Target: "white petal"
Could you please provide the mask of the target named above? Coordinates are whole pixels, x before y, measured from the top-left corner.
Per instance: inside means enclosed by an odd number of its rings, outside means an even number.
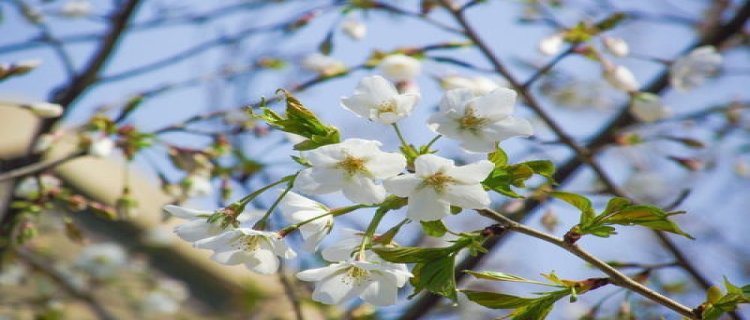
[[[345,261],[351,259],[352,253],[357,250],[361,242],[362,237],[360,231],[360,235],[352,235],[348,237],[342,239],[338,241],[332,245],[322,250],[321,253],[323,259],[333,262]]]
[[[416,105],[420,98],[420,94],[411,93],[406,94],[401,94],[394,97],[393,98],[397,106],[396,108],[399,112],[399,113],[405,115],[403,116],[409,115]]]
[[[449,159],[444,158],[433,154],[427,154],[419,156],[415,160],[415,168],[417,176],[424,177],[430,176],[436,173],[440,172],[444,172],[454,167],[454,161]]]
[[[274,253],[269,250],[258,249],[252,252],[251,254],[255,261],[250,261],[246,262],[246,267],[251,270],[263,274],[271,274],[275,273],[278,269],[280,263],[278,257]]]
[[[311,151],[306,154],[306,158],[310,163],[314,167],[328,167],[336,165],[339,161],[343,160],[345,156],[344,149],[340,144],[333,144],[320,147]]]
[[[302,271],[297,273],[296,276],[299,280],[306,281],[319,281],[331,275],[339,270],[342,264],[336,263],[337,264],[332,264],[326,267],[314,269],[310,269]]]
[[[356,203],[365,204],[372,204],[379,203],[385,200],[386,193],[384,187],[381,185],[376,185],[372,179],[360,175],[356,175],[344,181],[344,186],[342,189],[344,195],[350,200]]]
[[[182,207],[174,205],[167,205],[162,208],[172,215],[179,218],[186,219],[195,219],[201,216],[206,216],[213,214],[213,212],[204,210],[200,210],[189,208]]]
[[[199,248],[215,250],[220,251],[224,251],[231,250],[231,243],[241,236],[241,233],[237,230],[231,230],[212,237],[200,240],[194,243],[194,247]]]
[[[383,182],[385,189],[389,192],[397,196],[402,197],[407,197],[424,181],[418,178],[413,174],[406,174],[399,176],[393,177],[388,179]]]
[[[367,162],[366,165],[367,170],[376,178],[383,179],[397,175],[406,167],[406,159],[401,153],[391,153],[381,152]]]
[[[513,90],[506,88],[497,88],[488,94],[474,100],[473,104],[480,115],[493,118],[500,118],[508,116],[512,114],[514,109],[517,93]]]
[[[239,264],[244,263],[251,259],[249,255],[243,251],[239,250],[231,250],[229,251],[217,252],[212,255],[211,259],[218,263],[226,265],[235,265]]]
[[[302,171],[296,180],[295,187],[303,193],[312,194],[325,194],[339,191],[342,187],[344,176],[343,170],[323,168],[309,168]]]
[[[438,195],[433,188],[426,187],[418,190],[409,197],[408,202],[407,217],[413,220],[422,221],[432,221],[441,219],[450,213],[450,208],[449,204],[438,197]]]
[[[397,300],[398,289],[393,278],[376,272],[371,273],[372,280],[360,297],[367,302],[376,306],[383,306],[395,304]]]
[[[312,296],[313,300],[328,304],[338,304],[343,301],[349,300],[357,296],[359,296],[366,287],[367,281],[354,281],[350,279],[346,272],[340,271],[318,282]]]
[[[358,94],[350,97],[341,97],[341,106],[345,109],[351,111],[360,117],[369,118],[371,117],[371,113],[372,107],[378,103],[371,100],[370,96],[362,94]]]
[[[193,242],[210,237],[220,234],[223,230],[220,225],[216,224],[212,224],[202,219],[196,219],[175,227],[174,232],[182,239],[186,241]]]
[[[480,209],[488,207],[490,203],[490,199],[488,193],[484,190],[480,184],[474,184],[472,185],[451,185],[447,186],[445,191],[441,196],[451,204],[457,206],[467,209]]]
[[[495,165],[491,162],[486,160],[482,160],[477,162],[458,167],[452,168],[446,171],[446,174],[457,180],[463,184],[477,184],[486,179],[489,174],[493,171]]]
[[[491,138],[498,142],[508,139],[508,138],[520,136],[525,137],[529,136],[533,134],[533,128],[528,120],[521,118],[509,116],[501,120],[491,124],[482,129],[482,131],[486,136]]]
[[[450,110],[454,110],[460,114],[463,114],[467,103],[475,98],[472,90],[464,88],[459,88],[446,91],[443,96],[439,104],[439,108],[440,112],[446,112]]]

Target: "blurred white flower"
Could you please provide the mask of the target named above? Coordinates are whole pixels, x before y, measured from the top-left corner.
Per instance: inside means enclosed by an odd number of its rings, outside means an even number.
[[[653,122],[665,119],[671,116],[671,112],[670,108],[664,105],[660,96],[650,93],[643,92],[633,96],[630,108],[631,114],[641,121],[644,122]]]
[[[512,117],[516,95],[515,91],[505,88],[498,88],[485,95],[477,96],[469,89],[455,89],[447,91],[440,102],[440,107],[438,112],[432,115],[429,119],[431,129],[447,137],[461,141],[461,146],[468,151],[477,152],[489,152],[493,151],[497,143],[506,139],[517,136],[528,136],[534,133],[530,123],[525,119]]]
[[[353,40],[358,41],[362,39],[366,36],[367,30],[367,26],[359,20],[351,18],[344,21],[341,26],[343,32]]]
[[[415,161],[415,173],[398,176],[389,179],[384,182],[386,189],[390,192],[401,197],[408,197],[407,217],[413,220],[426,221],[438,220],[450,214],[450,205],[452,205],[467,209],[480,209],[488,207],[490,203],[489,195],[483,188],[481,183],[490,173],[494,168],[494,163],[484,160],[458,167],[454,165],[454,161],[431,154],[426,154],[418,157]]]
[[[90,14],[92,10],[92,3],[87,0],[68,0],[60,9],[60,14],[67,17],[73,18],[86,16]]]
[[[326,267],[302,271],[297,274],[297,278],[303,281],[312,281],[316,282],[314,291],[312,295],[313,300],[327,304],[338,304],[359,296],[363,300],[371,304],[378,306],[390,305],[396,303],[398,294],[398,288],[403,287],[409,278],[413,276],[407,269],[404,264],[396,264],[382,261],[374,262],[349,260],[331,264]]]
[[[307,198],[293,192],[288,192],[284,198],[280,202],[279,207],[282,213],[287,220],[292,223],[300,223],[328,213],[330,209],[320,203]],[[322,239],[329,234],[333,226],[334,220],[330,214],[307,223],[300,227],[300,232],[302,237],[305,241],[304,246],[305,250],[314,251]]]
[[[332,57],[328,56],[315,52],[305,57],[302,61],[302,66],[307,69],[322,75],[330,75],[337,74],[347,69],[344,63]]]
[[[191,197],[206,196],[211,195],[213,191],[213,186],[211,182],[211,176],[207,172],[203,172],[199,170],[199,172],[192,173],[186,177],[183,183],[187,186],[186,192],[187,196]]]
[[[38,198],[40,196],[40,192],[47,192],[53,189],[58,189],[61,185],[61,181],[52,175],[44,174],[38,177],[28,176],[22,179],[16,186],[14,194],[17,197],[30,200]]]
[[[398,174],[406,167],[406,159],[401,153],[388,153],[380,150],[381,143],[377,141],[358,139],[348,139],[340,143],[323,146],[307,152],[306,157],[311,166],[301,172],[296,181],[296,187],[305,194],[325,194],[340,191],[351,201],[364,204],[380,203],[385,199],[386,193],[382,185],[376,184],[376,180],[381,180]]]
[[[93,156],[102,158],[110,155],[114,149],[115,145],[114,141],[107,136],[99,133],[94,133],[90,135],[90,142],[88,150],[88,153]]]
[[[0,271],[0,285],[5,286],[12,286],[19,285],[22,281],[26,275],[26,270],[23,265],[16,263],[10,264],[6,263]]]
[[[114,277],[127,265],[127,255],[124,249],[119,245],[115,243],[98,243],[89,245],[82,250],[78,256],[74,264],[76,268],[82,270],[92,277],[98,279],[109,279]]]
[[[641,202],[652,203],[658,203],[670,194],[670,187],[665,177],[660,173],[653,171],[636,171],[627,179],[624,185],[624,190],[635,199]]]
[[[605,63],[603,71],[603,75],[606,81],[613,87],[619,90],[627,92],[635,92],[639,90],[640,84],[637,80],[634,75],[629,69],[624,66],[620,65],[613,65],[610,63]]]
[[[390,80],[395,82],[410,81],[417,77],[421,72],[421,62],[415,58],[401,54],[394,54],[386,57],[382,60],[379,66],[379,69],[384,76]]]
[[[183,302],[189,297],[189,292],[185,285],[179,281],[164,279],[160,279],[153,290],[149,291],[141,302],[140,306],[142,310],[148,314],[157,315],[168,315],[176,313],[179,311],[180,305]]]
[[[670,68],[670,82],[673,87],[681,91],[687,91],[702,84],[706,78],[716,75],[719,71],[723,59],[714,46],[703,46],[693,50],[688,54],[674,61]]]
[[[363,78],[359,83],[355,90],[353,95],[349,97],[342,97],[341,102],[342,107],[353,112],[358,115],[383,124],[390,124],[394,123],[410,114],[419,99],[419,95],[411,93],[400,94],[392,83],[384,78],[376,75]]]
[[[623,39],[618,37],[602,36],[601,40],[604,46],[607,50],[609,52],[613,55],[619,57],[626,57],[629,53],[629,48],[628,43]]]
[[[44,102],[38,102],[36,103],[32,103],[23,106],[25,107],[40,118],[56,118],[63,114],[63,108],[61,105],[52,103]]]
[[[152,227],[147,230],[143,237],[143,242],[151,246],[160,247],[164,247],[168,246],[172,244],[174,239],[169,229],[164,227],[156,226],[157,227]]]
[[[538,45],[538,50],[543,54],[549,56],[557,54],[562,49],[563,41],[563,36],[561,33],[557,33],[545,37],[541,39]]]
[[[442,77],[439,79],[441,87],[445,90],[460,89],[467,89],[471,90],[473,94],[478,96],[487,94],[492,91],[505,85],[490,78],[481,76],[469,77],[457,75],[451,75]]]
[[[213,250],[214,253],[211,258],[220,264],[231,265],[244,264],[249,270],[263,274],[271,274],[277,271],[280,263],[278,256],[289,260],[297,255],[292,249],[287,246],[284,240],[278,233],[265,231],[256,230],[249,228],[240,228],[232,230],[226,231],[216,236],[200,240],[194,243],[194,247]]]

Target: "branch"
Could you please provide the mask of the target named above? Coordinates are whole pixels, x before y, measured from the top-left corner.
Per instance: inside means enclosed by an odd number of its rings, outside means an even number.
[[[66,276],[49,267],[50,263],[36,256],[31,252],[25,249],[18,249],[16,252],[17,256],[31,267],[46,275],[54,281],[62,289],[75,298],[83,302],[96,314],[99,319],[106,320],[113,320],[117,319],[105,309],[99,301],[87,292],[81,290],[67,281]]]
[[[38,162],[0,174],[0,183],[5,181],[22,177],[42,171],[53,168],[66,162],[77,158],[82,156],[87,153],[80,151],[75,153],[72,153],[64,157],[52,160],[49,160]]]
[[[699,319],[692,309],[677,302],[639,283],[577,245],[568,243],[561,238],[543,232],[526,226],[510,219],[490,209],[476,210],[482,215],[498,222],[509,229],[547,242],[562,248],[592,265],[609,276],[613,284],[633,291],[661,305],[665,306],[682,315],[690,319]]]

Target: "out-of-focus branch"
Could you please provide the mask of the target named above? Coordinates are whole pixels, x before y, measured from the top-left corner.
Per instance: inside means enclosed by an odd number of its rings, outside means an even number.
[[[7,180],[19,178],[45,170],[50,169],[69,161],[77,158],[84,155],[86,153],[81,151],[81,152],[72,153],[66,156],[61,158],[43,161],[34,163],[24,167],[19,168],[6,172],[0,173],[0,183]]]
[[[31,267],[47,276],[55,282],[62,289],[71,296],[85,303],[98,318],[104,320],[112,320],[116,319],[113,315],[109,313],[95,297],[87,292],[80,289],[69,282],[65,275],[61,274],[56,270],[50,267],[50,263],[35,255],[31,252],[25,249],[18,249],[16,252],[17,257]]]

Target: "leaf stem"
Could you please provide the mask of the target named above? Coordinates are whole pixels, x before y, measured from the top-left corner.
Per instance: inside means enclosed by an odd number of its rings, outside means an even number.
[[[367,247],[371,242],[377,228],[382,219],[385,215],[390,209],[381,207],[376,210],[375,214],[363,236],[358,253],[357,260],[366,260],[365,252]]]

